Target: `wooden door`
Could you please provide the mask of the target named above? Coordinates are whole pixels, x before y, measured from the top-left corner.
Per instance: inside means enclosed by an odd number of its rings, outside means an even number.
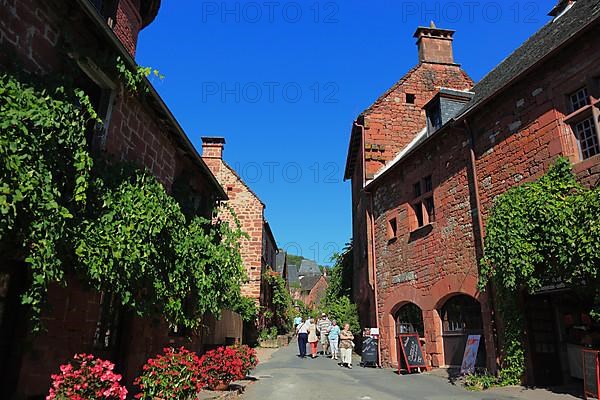
[[[562,378],[555,310],[552,302],[552,298],[548,295],[539,295],[537,296],[529,296],[526,300],[526,310],[528,326],[529,330],[528,335],[533,371],[534,384],[538,386],[553,386],[562,384]]]

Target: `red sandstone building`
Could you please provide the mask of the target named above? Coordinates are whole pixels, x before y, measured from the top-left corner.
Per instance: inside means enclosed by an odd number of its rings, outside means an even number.
[[[23,70],[33,74],[64,73],[66,65],[77,65],[71,78],[88,94],[104,123],[100,128],[89,129],[89,143],[93,150],[119,160],[130,161],[146,168],[175,196],[176,187],[185,187],[188,198],[198,212],[206,217],[211,218],[214,204],[228,197],[163,101],[149,84],[147,91],[134,96],[127,92],[113,64],[106,64],[104,60],[114,60],[118,56],[132,69],[136,67],[134,56],[139,31],[155,19],[161,0],[124,0],[102,1],[78,0],[62,1],[20,0],[4,2],[0,15],[0,71]],[[21,261],[4,257],[0,264],[0,399],[43,398],[48,392],[51,374],[76,353],[92,353],[97,356],[115,361],[126,382],[130,383],[147,359],[161,351],[162,347],[184,345],[193,351],[202,351],[206,340],[200,335],[184,336],[169,327],[164,321],[139,318],[121,310],[116,300],[106,293],[98,293],[86,287],[72,276],[66,288],[51,287],[48,294],[48,308],[41,318],[46,331],[35,336],[28,334],[27,311],[20,303],[19,293],[24,271]]]
[[[592,187],[600,182],[600,42],[600,1],[581,0],[574,2],[561,0],[550,14],[554,18],[475,85],[452,59],[452,31],[432,27],[418,29],[416,35],[420,63],[357,118],[352,129],[346,169],[346,179],[352,179],[355,294],[363,326],[379,326],[381,359],[384,364],[397,365],[396,334],[417,331],[423,340],[428,364],[434,367],[460,365],[467,334],[481,334],[483,347],[478,362],[492,371],[496,369],[498,343],[501,343],[501,322],[493,319],[493,299],[477,290],[478,261],[482,254],[486,220],[494,198],[511,187],[540,177],[560,154],[569,157],[582,183]],[[567,288],[551,288],[526,298],[527,342],[527,381],[538,385],[555,384],[578,376],[577,366],[570,362],[574,344],[569,342],[567,315],[578,315],[578,304]]]
[[[270,227],[264,216],[265,205],[260,199],[235,171],[223,159],[223,154],[225,139],[221,137],[203,137],[203,152],[202,157],[218,181],[226,191],[228,197],[227,204],[234,211],[243,231],[249,235],[249,239],[243,239],[241,253],[248,278],[248,282],[242,286],[242,295],[255,300],[260,306],[270,308],[271,296],[269,288],[264,277],[267,268],[276,269],[276,261],[277,249],[276,242]]]

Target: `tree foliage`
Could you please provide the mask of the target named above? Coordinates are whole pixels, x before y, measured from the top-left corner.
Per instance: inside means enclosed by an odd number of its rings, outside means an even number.
[[[332,268],[324,301],[319,311],[327,313],[330,319],[336,319],[339,325],[349,324],[352,331],[357,335],[360,331],[360,325],[357,306],[352,302],[353,290],[352,284],[353,282],[353,253],[352,241],[345,246],[341,253],[335,254],[332,258],[334,265]]]
[[[481,262],[480,283],[483,289],[491,280],[497,289],[498,309],[505,323],[503,356],[500,375],[503,383],[512,384],[519,383],[524,372],[523,332],[523,317],[517,300],[522,290],[532,293],[546,285],[560,283],[576,287],[580,285],[598,288],[598,266],[600,262],[600,188],[586,189],[577,182],[567,158],[559,158],[546,174],[536,181],[512,188],[496,199],[486,226],[485,255]]]
[[[342,296],[347,296],[352,298],[353,294],[353,251],[352,242],[346,244],[341,253],[334,254],[332,258],[334,265],[330,270],[330,275],[328,283],[328,287],[326,293],[326,302],[334,300]]]

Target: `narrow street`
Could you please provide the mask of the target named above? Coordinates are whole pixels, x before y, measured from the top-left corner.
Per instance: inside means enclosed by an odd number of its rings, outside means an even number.
[[[363,368],[358,365],[360,358],[355,355],[353,370],[339,367],[336,361],[323,357],[315,359],[299,359],[297,344],[294,340],[290,345],[275,352],[270,360],[259,365],[254,373],[258,380],[247,388],[242,398],[248,400],[280,399],[285,400],[315,400],[319,399],[338,400],[425,400],[480,399],[499,400],[517,398],[489,392],[470,392],[451,385],[439,377],[428,374],[418,374],[399,376],[391,369],[383,369]]]

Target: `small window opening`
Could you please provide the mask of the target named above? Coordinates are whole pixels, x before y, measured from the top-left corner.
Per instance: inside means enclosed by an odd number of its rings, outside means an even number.
[[[388,241],[397,237],[397,221],[396,217],[394,217],[388,220],[388,228],[387,232],[388,236]]]

